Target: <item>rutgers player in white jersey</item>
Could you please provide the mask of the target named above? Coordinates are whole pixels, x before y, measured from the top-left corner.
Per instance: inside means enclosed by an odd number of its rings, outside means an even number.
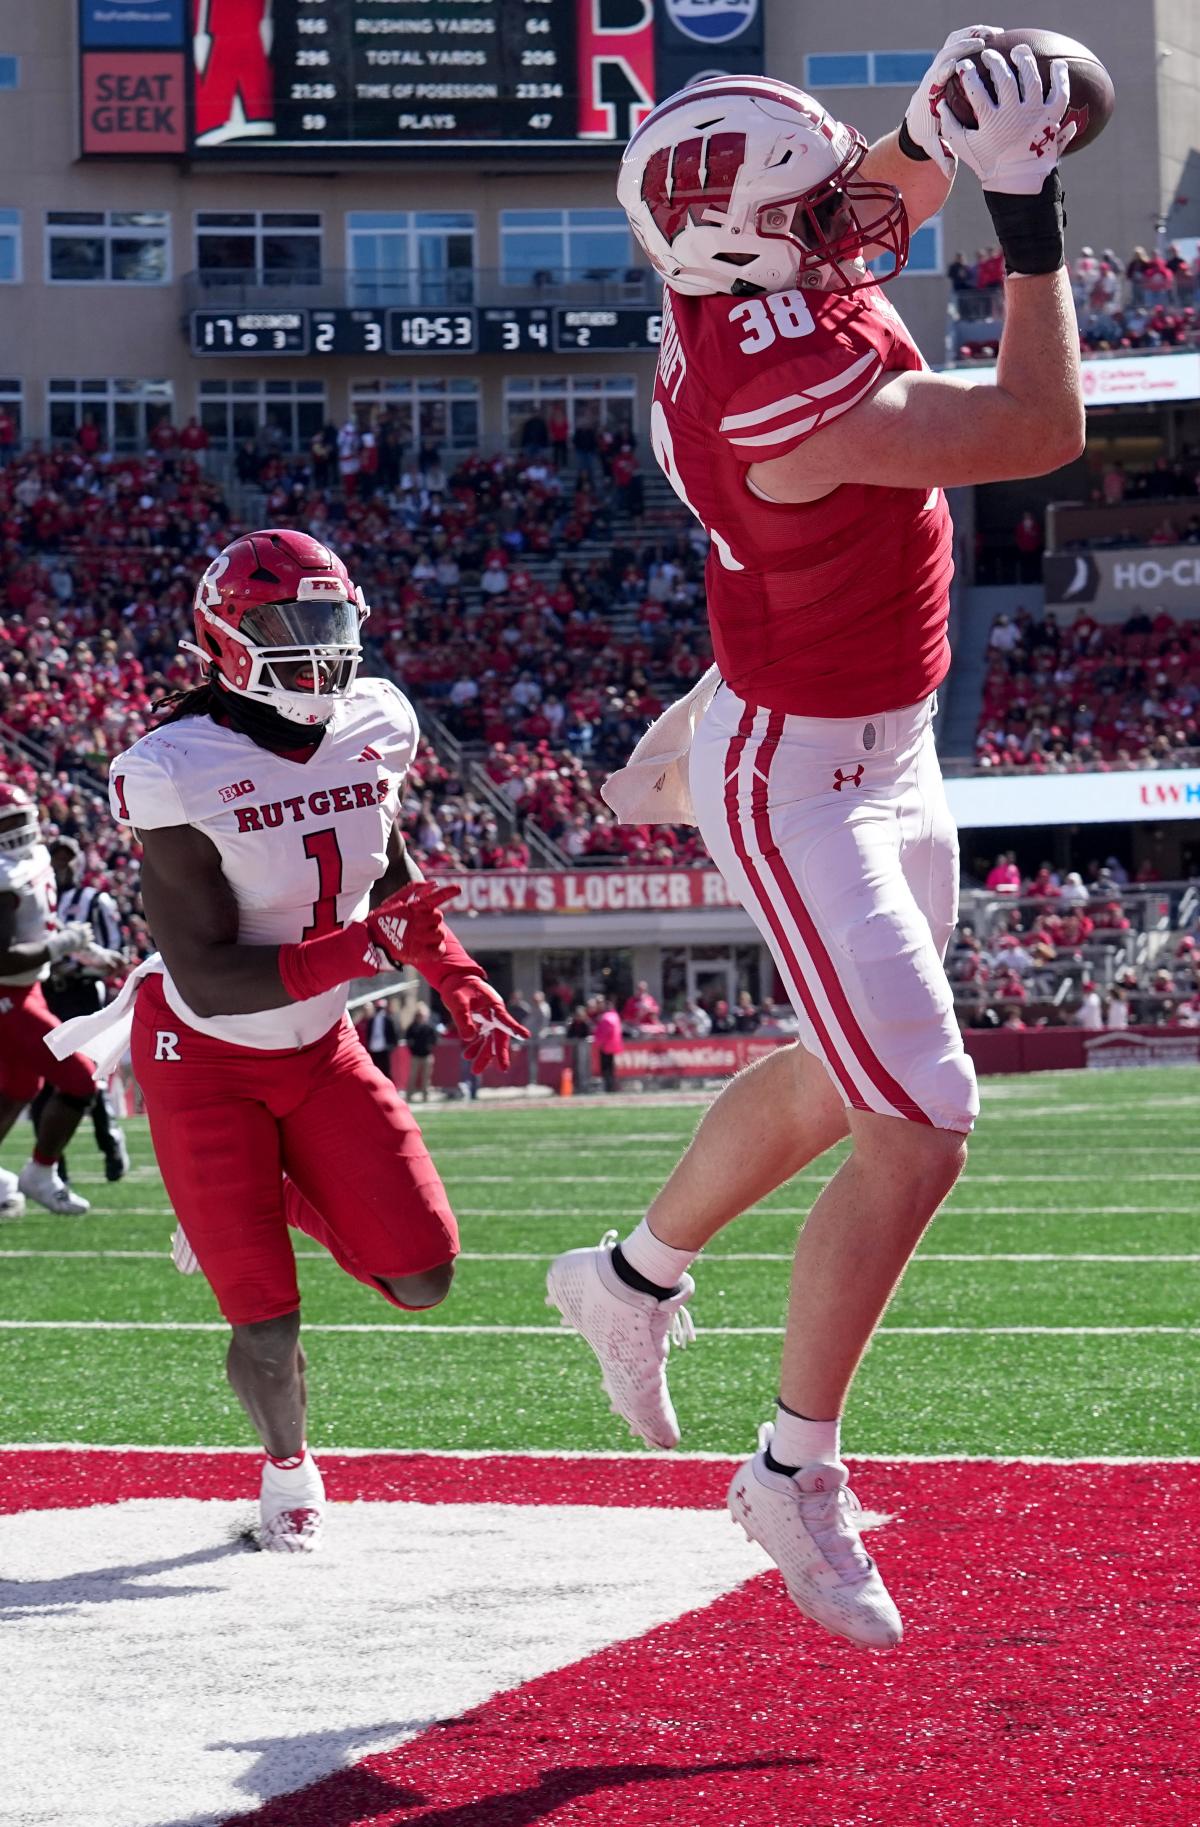
[[[670,290],[651,419],[655,452],[672,485],[710,532],[707,593],[719,679],[686,758],[695,816],[710,852],[768,944],[797,1016],[800,1039],[735,1079],[711,1107],[675,1172],[631,1237],[560,1257],[549,1271],[549,1298],[596,1351],[613,1407],[651,1445],[680,1441],[664,1374],[671,1335],[687,1337],[688,1264],[719,1229],[848,1134],[853,1148],[814,1205],[797,1245],[776,1420],[729,1488],[731,1514],[779,1565],[800,1610],[851,1641],[882,1649],[900,1642],[901,1618],[859,1536],[840,1452],[840,1416],[858,1363],[923,1230],[961,1172],[978,1101],[941,963],[957,910],[957,847],[932,742],[933,695],[946,670],[951,534],[943,487],[1046,472],[1075,457],[1083,440],[1078,337],[1065,271],[1058,155],[1068,142],[1066,66],[1056,64],[1046,97],[1030,53],[985,53],[995,99],[969,63],[959,68],[980,125],[968,132],[939,107],[946,80],[988,27],[953,33],[912,99],[901,129],[871,147],[802,92],[763,77],[706,79],[658,105],[627,146],[617,190],[635,233]],[[979,176],[1007,264],[1005,325],[995,383],[931,374],[866,264],[882,254],[890,276],[903,267],[910,230],[942,207],[958,156]]]
[[[403,1309],[428,1309],[448,1294],[458,1245],[455,1221],[412,1114],[363,1049],[345,1011],[350,981],[410,962],[439,990],[474,1065],[507,1064],[510,1036],[526,1034],[444,923],[438,907],[456,891],[421,882],[397,827],[402,785],[419,737],[412,706],[389,682],[356,679],[366,607],[340,559],[307,534],[271,529],[237,539],[209,565],[196,591],[194,652],[206,667],[206,681],[110,766],[112,811],[143,843],[142,896],[162,965],[141,979],[133,1012],[132,1057],[166,1188],[186,1239],[232,1328],[227,1374],[266,1451],[261,1490],[263,1547],[306,1552],[318,1544],[324,1500],[320,1474],[305,1444],[305,1363],[299,1340],[299,1297],[289,1225],[320,1241],[346,1270]]]
[[[9,1133],[24,1107],[33,1102],[44,1081],[51,1090],[38,1118],[32,1158],[18,1175],[0,1167],[0,1217],[20,1217],[29,1197],[57,1215],[80,1216],[89,1210],[88,1202],[63,1183],[56,1165],[95,1093],[91,1062],[78,1052],[58,1060],[47,1053],[43,1042],[59,1023],[46,1004],[42,984],[54,963],[75,958],[107,973],[121,966],[120,954],[98,946],[90,923],[70,923],[60,928],[55,913],[55,881],[49,853],[42,842],[36,807],[21,787],[0,783],[0,1140]]]

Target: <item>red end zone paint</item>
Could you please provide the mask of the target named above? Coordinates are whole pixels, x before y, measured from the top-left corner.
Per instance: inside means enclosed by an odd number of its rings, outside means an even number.
[[[1200,1816],[1200,1740],[1195,1729],[1198,1606],[1182,1549],[1200,1531],[1200,1469],[1191,1464],[1046,1466],[943,1463],[862,1466],[854,1482],[866,1505],[897,1513],[873,1542],[906,1620],[906,1645],[891,1657],[873,1657],[836,1641],[798,1617],[772,1572],[700,1611],[513,1690],[387,1753],[233,1818],[227,1827],[536,1827],[935,1827],[1194,1827]],[[332,1498],[687,1506],[721,1501],[729,1467],[710,1462],[327,1456],[321,1458]],[[12,1453],[0,1455],[7,1510],[152,1496],[251,1497],[258,1463],[246,1455]]]
[[[332,1501],[376,1500],[435,1503],[596,1504],[611,1506],[717,1507],[721,1504],[736,1462],[675,1460],[658,1457],[618,1459],[544,1459],[513,1455],[456,1458],[418,1453],[344,1456],[316,1449],[328,1495]],[[260,1462],[256,1454],[191,1454],[180,1450],[137,1452],[104,1449],[27,1451],[0,1448],[0,1514],[39,1508],[65,1508],[151,1497],[227,1500],[257,1497]]]

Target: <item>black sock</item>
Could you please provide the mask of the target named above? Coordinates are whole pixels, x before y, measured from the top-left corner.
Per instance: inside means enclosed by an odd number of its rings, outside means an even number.
[[[661,1300],[668,1298],[679,1291],[679,1283],[674,1287],[663,1287],[652,1282],[628,1264],[618,1243],[613,1249],[611,1259],[614,1270],[620,1280],[626,1285]]]

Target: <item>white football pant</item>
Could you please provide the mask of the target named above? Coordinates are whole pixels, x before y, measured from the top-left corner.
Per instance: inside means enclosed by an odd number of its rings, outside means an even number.
[[[799,1023],[801,1045],[822,1060],[848,1106],[966,1133],[980,1109],[974,1069],[966,1056],[942,960],[957,918],[958,840],[946,801],[932,734],[933,701],[860,719],[823,719],[788,715],[749,705],[722,684],[702,721],[689,756],[690,782],[701,833],[714,861],[769,945]]]

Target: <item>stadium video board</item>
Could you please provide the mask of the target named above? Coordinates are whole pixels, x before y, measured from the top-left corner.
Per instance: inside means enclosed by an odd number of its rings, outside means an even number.
[[[706,72],[762,69],[763,39],[760,0],[79,0],[81,155],[263,162],[305,159],[487,158],[610,153],[626,140],[656,100]]]

